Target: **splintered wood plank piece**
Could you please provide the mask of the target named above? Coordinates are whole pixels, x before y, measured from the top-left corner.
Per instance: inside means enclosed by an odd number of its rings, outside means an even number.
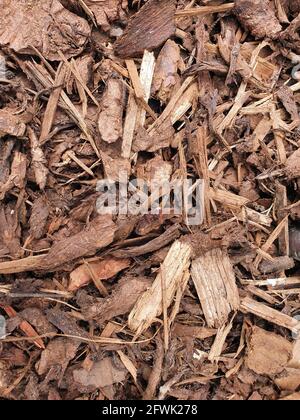
[[[220,249],[213,249],[192,262],[191,273],[204,314],[207,323],[209,327],[221,327],[227,322],[229,314],[239,308],[240,302],[238,290],[235,279],[234,271],[227,252]]]
[[[288,277],[285,277],[281,278],[272,278],[265,280],[256,280],[258,281],[250,280],[241,280],[242,285],[250,285],[262,287],[266,286],[270,288],[278,288],[282,287],[300,285],[300,277],[292,277],[286,278]]]
[[[209,192],[210,199],[211,199],[220,203],[226,207],[231,208],[229,209],[235,210],[239,209],[249,203],[249,199],[246,198],[224,190],[211,188]]]
[[[233,326],[233,318],[228,325],[225,324],[219,328],[213,345],[212,345],[208,358],[208,360],[212,362],[219,358],[221,356],[225,343],[226,340]]]
[[[278,238],[281,234],[285,228],[289,218],[289,216],[286,216],[278,225],[267,240],[265,244],[262,247],[262,251],[264,252],[268,252],[268,251],[272,245]],[[258,267],[262,259],[262,255],[258,255],[254,262],[254,266],[257,267]]]
[[[162,265],[161,270],[155,280],[150,289],[146,291],[138,301],[128,317],[128,324],[131,330],[135,332],[137,336],[144,332],[154,321],[158,317],[163,313],[163,301],[162,284],[164,284],[164,303],[167,309],[171,304],[177,291],[181,284],[186,278],[186,271],[188,270],[192,253],[192,245],[180,241],[176,241],[172,246],[167,256]],[[164,278],[162,282],[162,274]]]
[[[52,127],[59,100],[62,90],[65,78],[66,72],[64,65],[60,65],[57,70],[54,82],[54,88],[51,94],[47,105],[42,124],[40,137],[39,139],[39,143],[42,144],[46,141]]]
[[[175,23],[175,18],[176,4],[175,0],[149,0],[129,22],[128,26],[124,34],[115,44],[115,53],[122,58],[132,58],[141,56],[145,50],[152,51],[164,43],[168,39],[174,35],[176,30]]]
[[[297,335],[300,331],[300,322],[296,319],[284,314],[277,310],[271,308],[262,303],[260,303],[248,297],[247,297],[242,300],[240,308],[242,312],[246,313],[250,313],[264,319],[269,322],[280,326],[288,329]]]
[[[131,151],[134,134],[137,118],[139,107],[133,93],[129,93],[126,116],[125,119],[123,135],[122,150],[122,158],[129,159],[131,155]]]
[[[285,213],[283,209],[287,207],[288,203],[287,194],[287,187],[281,184],[278,184],[276,190],[276,210],[279,221],[282,221],[285,217]],[[278,239],[279,243],[279,250],[281,255],[290,256],[289,235],[289,223],[287,219],[286,220],[284,228]]]
[[[138,98],[142,99],[147,106],[150,97],[151,87],[155,65],[155,59],[154,54],[147,51],[145,51],[141,65],[140,76],[138,75],[134,60],[126,60],[128,71],[134,88],[135,96],[133,92],[129,93],[127,108],[124,126],[122,149],[122,157],[126,159],[130,159],[132,146],[135,130],[135,129],[144,125],[146,117],[146,111],[145,107],[140,107],[137,101]]]
[[[229,11],[233,9],[234,7],[234,3],[228,3],[223,5],[215,6],[204,6],[196,8],[191,8],[184,10],[180,10],[176,12],[176,18],[186,17],[199,16],[199,17],[215,13],[221,13]]]
[[[151,88],[155,67],[155,57],[154,53],[145,50],[141,66],[140,73],[140,79],[144,92],[144,99],[147,104],[149,100],[151,93]],[[146,117],[146,110],[143,108],[138,111],[136,126],[139,127],[143,127],[145,123]]]

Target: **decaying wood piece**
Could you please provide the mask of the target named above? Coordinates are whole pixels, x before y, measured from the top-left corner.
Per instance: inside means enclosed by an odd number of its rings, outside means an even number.
[[[278,299],[277,299],[272,296],[267,292],[253,285],[250,285],[246,287],[247,291],[251,293],[252,295],[257,297],[272,305],[275,305],[279,303]]]
[[[232,265],[227,252],[220,249],[214,249],[209,251],[197,259],[192,262],[191,273],[208,327],[221,327],[227,322],[229,314],[239,308],[240,302],[238,291]]]
[[[165,295],[165,301],[167,309],[170,306],[174,298],[176,292],[181,283],[185,278],[185,274],[189,266],[192,253],[192,245],[180,241],[176,241],[172,246],[165,260],[162,265],[159,273],[151,287],[137,302],[130,314],[128,320],[128,324],[131,330],[135,332],[137,336],[144,332],[154,321],[158,317],[162,314],[163,308],[162,276],[164,277]]]
[[[240,308],[242,312],[253,314],[269,322],[280,326],[288,329],[297,335],[300,331],[300,322],[296,319],[282,313],[281,312],[271,308],[248,297],[247,297],[242,300]]]
[[[107,85],[102,99],[101,110],[99,115],[98,124],[99,131],[102,139],[103,140],[108,143],[113,143],[122,138],[123,130],[123,114],[125,95],[125,89],[124,85],[121,80],[112,78],[107,81]]]
[[[12,113],[5,109],[0,109],[0,138],[8,134],[12,136],[19,137],[24,136],[26,131],[26,125],[20,120],[18,116],[13,115]]]
[[[161,45],[175,33],[175,15],[176,5],[174,0],[149,0],[129,22],[128,26],[123,36],[115,43],[115,51],[117,55],[123,58],[137,57],[143,54],[144,50],[151,51]],[[149,34],[149,36],[145,36],[145,34]]]
[[[275,14],[275,10],[273,9],[270,0],[235,0],[235,5],[234,12],[240,21],[243,26],[247,29],[257,38],[261,38],[268,37],[273,38],[283,29]]]
[[[64,52],[67,58],[79,54],[82,50],[90,34],[90,29],[86,20],[70,12],[62,6],[58,0],[44,0],[42,8],[38,2],[25,2],[21,0],[12,1],[0,0],[1,15],[0,20],[0,47],[8,47],[18,53],[25,54],[36,54],[34,47],[42,53],[48,60],[59,60],[58,49]]]

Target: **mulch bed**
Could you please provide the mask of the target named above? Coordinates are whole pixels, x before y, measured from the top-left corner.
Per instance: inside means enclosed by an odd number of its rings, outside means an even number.
[[[0,337],[0,399],[23,400],[257,400],[300,399],[300,199],[299,195],[300,179],[300,2],[295,0],[236,0],[232,3],[220,0],[150,0],[146,1],[46,0],[0,0]],[[140,179],[147,185],[149,196],[139,212],[99,212],[99,204],[105,194],[98,181],[109,179],[121,190],[120,173],[128,180]],[[179,213],[167,211],[155,187],[163,182],[178,183],[188,179],[203,186],[201,223],[189,223],[190,207]],[[148,212],[151,202],[159,204],[155,215]],[[140,189],[131,187],[131,197]],[[191,198],[198,200],[193,189]]]

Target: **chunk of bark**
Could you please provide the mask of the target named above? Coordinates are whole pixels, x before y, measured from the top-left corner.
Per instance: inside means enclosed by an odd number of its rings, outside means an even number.
[[[75,269],[70,275],[70,282],[68,288],[68,290],[72,292],[78,290],[78,289],[87,285],[93,280],[91,272],[97,280],[107,280],[113,277],[120,272],[130,266],[131,260],[127,259],[117,259],[108,257],[103,260],[96,262],[89,263],[89,268],[84,264]]]
[[[163,160],[161,156],[156,156],[156,157],[148,161],[144,166],[143,174],[139,174],[147,180],[149,186],[157,187],[161,187],[164,183],[169,182],[173,171],[173,167],[171,163]]]
[[[35,200],[32,207],[31,215],[29,220],[30,230],[30,236],[35,239],[39,239],[43,237],[46,232],[46,226],[50,211],[47,199],[45,195],[42,195]]]
[[[57,330],[50,324],[45,316],[42,311],[38,308],[33,307],[29,307],[20,312],[19,312],[18,316],[30,323],[36,330],[40,335],[51,333],[55,333]]]
[[[287,365],[291,357],[292,351],[292,347],[291,343],[282,337],[276,334],[270,333],[258,327],[254,327],[251,336],[248,347],[246,362],[247,367],[259,375],[269,375],[271,376],[282,372]]]
[[[124,11],[127,6],[127,0],[85,0],[85,3],[94,15],[98,26],[102,28],[102,29],[106,31],[110,29],[110,23],[115,21],[120,20],[124,17],[125,13]]]
[[[192,253],[192,246],[187,243],[183,243],[180,241],[176,241],[172,246],[164,262],[161,267],[160,271],[151,288],[146,292],[140,298],[131,312],[128,319],[128,324],[132,331],[139,335],[151,325],[157,317],[161,315],[163,310],[163,293],[165,302],[166,308],[170,306],[178,289],[182,284],[186,276],[186,271],[188,270]]]
[[[18,217],[18,213],[10,206],[5,206],[1,205],[0,208],[0,256],[1,254],[1,250],[4,254],[8,254],[14,258],[18,258],[22,253],[20,242],[20,227]]]
[[[293,258],[290,258],[286,256],[276,258],[272,261],[264,261],[260,264],[259,269],[263,274],[266,274],[278,272],[283,272],[281,271],[292,269],[295,265]]]
[[[140,277],[124,276],[118,283],[111,295],[106,298],[98,300],[98,302],[93,305],[82,306],[82,310],[86,319],[96,319],[98,324],[101,325],[106,321],[110,320],[117,316],[123,315],[130,312],[139,298],[151,285],[151,280],[144,277]]]
[[[17,137],[21,137],[25,135],[26,127],[26,125],[20,120],[18,116],[13,115],[10,111],[4,109],[0,109],[0,138],[6,135],[9,135]]]
[[[135,139],[134,139],[132,148],[134,152],[145,151],[151,152],[155,152],[163,148],[169,147],[172,141],[175,134],[175,131],[170,121],[164,121],[159,127],[155,127],[149,134],[142,126],[138,131]]]
[[[178,69],[181,62],[180,50],[178,45],[172,40],[168,40],[163,47],[158,57],[155,69],[151,91],[152,95],[156,95],[162,102],[166,103],[170,98],[173,92],[176,88],[180,87],[180,77],[178,73]]]
[[[277,91],[277,95],[287,111],[290,115],[293,122],[299,122],[299,114],[297,104],[293,94],[293,92],[288,86],[284,86]]]
[[[295,179],[300,177],[300,149],[298,149],[287,159],[285,167],[285,172],[289,179]]]
[[[16,187],[20,189],[24,188],[27,169],[27,162],[26,155],[17,151],[14,154],[13,161],[11,167],[11,172],[7,181],[5,184],[1,185],[0,181],[0,200],[4,199],[6,193],[14,187]]]
[[[33,270],[54,271],[59,267],[64,268],[63,265],[81,257],[94,254],[99,250],[109,245],[113,242],[115,233],[117,229],[110,216],[98,216],[84,229],[78,233],[65,239],[61,240],[54,245],[46,256],[29,257],[19,260],[0,263],[0,273],[4,274],[13,273],[20,273]]]
[[[106,153],[102,151],[101,152],[101,156],[103,164],[105,174],[106,178],[116,182],[119,182],[121,174],[125,174],[129,177],[131,170],[131,165],[129,160],[116,156],[113,157]]]
[[[6,183],[9,177],[10,169],[10,158],[15,144],[14,140],[10,139],[6,141],[2,140],[0,144],[0,181],[3,185],[4,184]]]
[[[116,383],[119,383],[125,380],[127,373],[126,369],[121,369],[115,366],[113,362],[113,359],[108,357],[104,359],[99,362],[95,362],[88,371],[84,369],[77,369],[73,371],[73,378],[78,387],[79,386],[87,388],[91,391],[93,390],[110,386]]]
[[[89,255],[95,254],[98,250],[107,246],[113,242],[116,226],[112,221],[110,216],[103,216],[99,215],[83,230],[75,235],[60,241],[53,246],[46,257],[44,259],[41,265],[43,270],[54,269],[78,258]]]
[[[270,0],[235,0],[235,5],[234,12],[243,26],[253,34],[258,39],[266,37],[273,38],[282,30],[280,23],[275,14],[275,11],[271,4]]]
[[[42,352],[40,360],[36,366],[38,375],[43,375],[49,371],[51,367],[55,366],[59,366],[61,370],[65,370],[69,362],[75,357],[79,344],[80,343],[64,338],[59,337],[50,341],[46,349]]]
[[[299,13],[298,15],[285,30],[281,32],[278,36],[278,40],[281,41],[285,48],[289,48],[293,50],[298,54],[300,53],[300,39],[299,32],[300,22],[300,18]]]
[[[217,330],[204,327],[187,325],[178,323],[175,323],[173,329],[173,333],[174,335],[179,337],[186,338],[188,337],[193,339],[197,339],[204,340],[211,337],[216,335],[217,334]]]
[[[175,33],[175,20],[176,2],[173,0],[149,0],[131,20],[129,21],[128,26],[123,36],[115,43],[115,53],[122,58],[134,58],[142,55],[145,50],[151,51],[157,48],[161,45]]]
[[[123,125],[122,120],[124,107],[125,93],[125,89],[124,85],[121,80],[115,79],[109,79],[102,99],[101,109],[98,121],[98,126],[101,137],[105,142],[109,143],[113,143],[122,137],[123,129]]]
[[[44,0],[42,8],[39,2],[25,2],[22,0],[9,1],[5,0],[0,0],[0,8],[2,12],[0,18],[0,47],[8,47],[20,54],[36,54],[34,47],[42,53],[44,57],[50,60],[61,60],[57,50],[62,51],[67,58],[79,54],[82,50],[90,34],[90,29],[86,20],[70,12],[62,6],[58,0]]]
[[[208,327],[220,327],[225,324],[231,311],[236,311],[239,307],[240,302],[238,290],[235,279],[234,271],[227,252],[220,249],[213,249],[192,262],[191,273],[206,320]]]
[[[69,314],[58,309],[50,309],[46,311],[46,315],[49,322],[65,334],[67,335],[79,337],[84,337],[84,338],[88,337],[88,333],[83,329],[77,325],[76,319]]]
[[[294,392],[299,388],[300,384],[300,374],[299,369],[293,369],[287,368],[289,369],[284,370],[280,376],[276,378],[275,382],[278,387],[283,391],[289,391]]]

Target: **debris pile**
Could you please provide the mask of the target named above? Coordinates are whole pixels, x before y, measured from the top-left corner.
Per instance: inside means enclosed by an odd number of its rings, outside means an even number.
[[[169,400],[300,400],[300,75],[300,2],[293,0],[149,0],[145,1],[45,0],[41,3],[29,0],[0,0],[0,233],[0,399],[55,400],[95,399],[102,400]],[[171,187],[171,194],[166,193],[165,186]]]

